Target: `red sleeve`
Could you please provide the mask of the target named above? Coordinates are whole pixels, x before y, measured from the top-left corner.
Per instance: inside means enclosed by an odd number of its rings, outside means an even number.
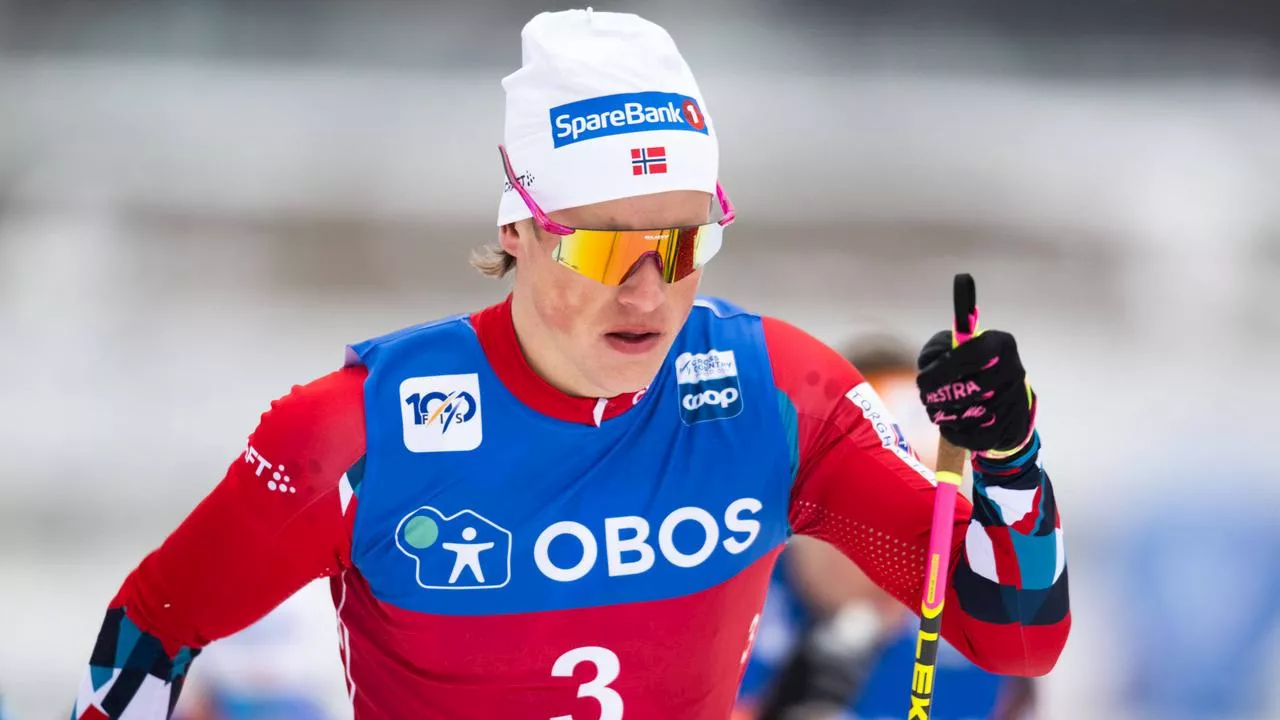
[[[791,497],[790,520],[795,532],[828,541],[855,562],[876,584],[918,614],[935,496],[931,473],[917,459],[879,399],[852,365],[818,340],[780,320],[764,318],[764,331],[777,385],[794,407],[799,462]],[[1005,593],[998,578],[974,577],[965,549],[974,506],[964,497],[958,497],[954,518],[952,567],[942,631],[945,639],[978,665],[992,672],[1015,675],[1042,675],[1052,668],[1065,643],[1069,615],[1047,621],[1026,611],[1020,598],[1011,613],[1002,605]],[[1039,566],[1026,570],[1041,572],[1047,560],[1049,576],[1054,574],[1055,557],[1036,557]],[[1021,588],[1012,580],[1008,588],[1018,599]],[[1061,585],[1065,605],[1065,577]]]
[[[367,372],[363,367],[349,367],[320,378],[273,402],[222,480],[156,550],[152,551],[128,577],[112,602],[92,656],[73,717],[116,717],[129,708],[132,717],[160,720],[168,715],[158,697],[176,701],[186,666],[204,645],[251,625],[312,580],[337,574],[350,565],[351,530],[356,502],[342,482],[345,472],[364,455],[363,383]]]

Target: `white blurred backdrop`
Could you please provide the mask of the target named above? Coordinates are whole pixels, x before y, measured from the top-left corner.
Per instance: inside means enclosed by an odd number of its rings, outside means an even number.
[[[845,4],[652,0],[594,5],[637,12],[669,28],[696,72],[722,139],[722,179],[740,212],[703,290],[787,319],[836,344],[865,331],[891,331],[917,345],[948,321],[951,274],[973,272],[986,324],[1015,332],[1042,402],[1041,429],[1066,531],[1075,627],[1061,663],[1045,681],[1045,718],[1159,717],[1183,676],[1208,685],[1195,699],[1209,716],[1280,717],[1280,629],[1280,471],[1270,458],[1280,406],[1280,92],[1279,9],[1258,4],[1078,2],[1054,10],[992,0]],[[0,430],[6,462],[0,473],[0,694],[14,719],[65,717],[107,603],[126,574],[220,478],[271,399],[340,365],[344,343],[500,300],[506,285],[481,279],[466,265],[470,249],[495,238],[503,75],[519,65],[518,27],[544,6],[528,2],[97,2],[0,0]],[[348,716],[327,588],[315,585],[292,602],[309,647],[273,665],[305,679],[340,717]],[[197,660],[192,678],[234,651]]]

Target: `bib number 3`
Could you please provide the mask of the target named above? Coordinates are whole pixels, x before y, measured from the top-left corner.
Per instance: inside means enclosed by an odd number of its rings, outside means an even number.
[[[555,662],[551,671],[552,677],[572,677],[578,665],[585,662],[594,666],[596,674],[593,679],[579,686],[577,697],[594,699],[601,705],[600,720],[621,720],[623,716],[623,702],[621,696],[608,685],[618,678],[621,664],[616,654],[607,648],[595,646],[586,646],[573,649],[560,656]],[[574,720],[573,715],[560,715],[549,720]]]

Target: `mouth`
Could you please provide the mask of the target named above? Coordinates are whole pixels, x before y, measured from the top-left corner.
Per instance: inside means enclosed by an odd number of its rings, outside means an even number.
[[[656,346],[662,334],[660,332],[638,329],[630,329],[607,332],[604,337],[607,343],[616,350],[628,354],[639,354],[647,352]]]

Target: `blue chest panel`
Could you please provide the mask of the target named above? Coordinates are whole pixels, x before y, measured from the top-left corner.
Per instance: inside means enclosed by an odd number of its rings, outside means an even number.
[[[378,599],[405,609],[433,614],[476,615],[542,611],[662,599],[694,593],[730,579],[788,537],[787,508],[793,475],[793,437],[782,418],[759,318],[707,301],[696,306],[657,377],[633,409],[596,427],[561,421],[537,413],[516,399],[494,374],[468,321],[456,318],[398,333],[352,347],[369,372],[365,388],[367,453],[360,487],[352,557]]]

